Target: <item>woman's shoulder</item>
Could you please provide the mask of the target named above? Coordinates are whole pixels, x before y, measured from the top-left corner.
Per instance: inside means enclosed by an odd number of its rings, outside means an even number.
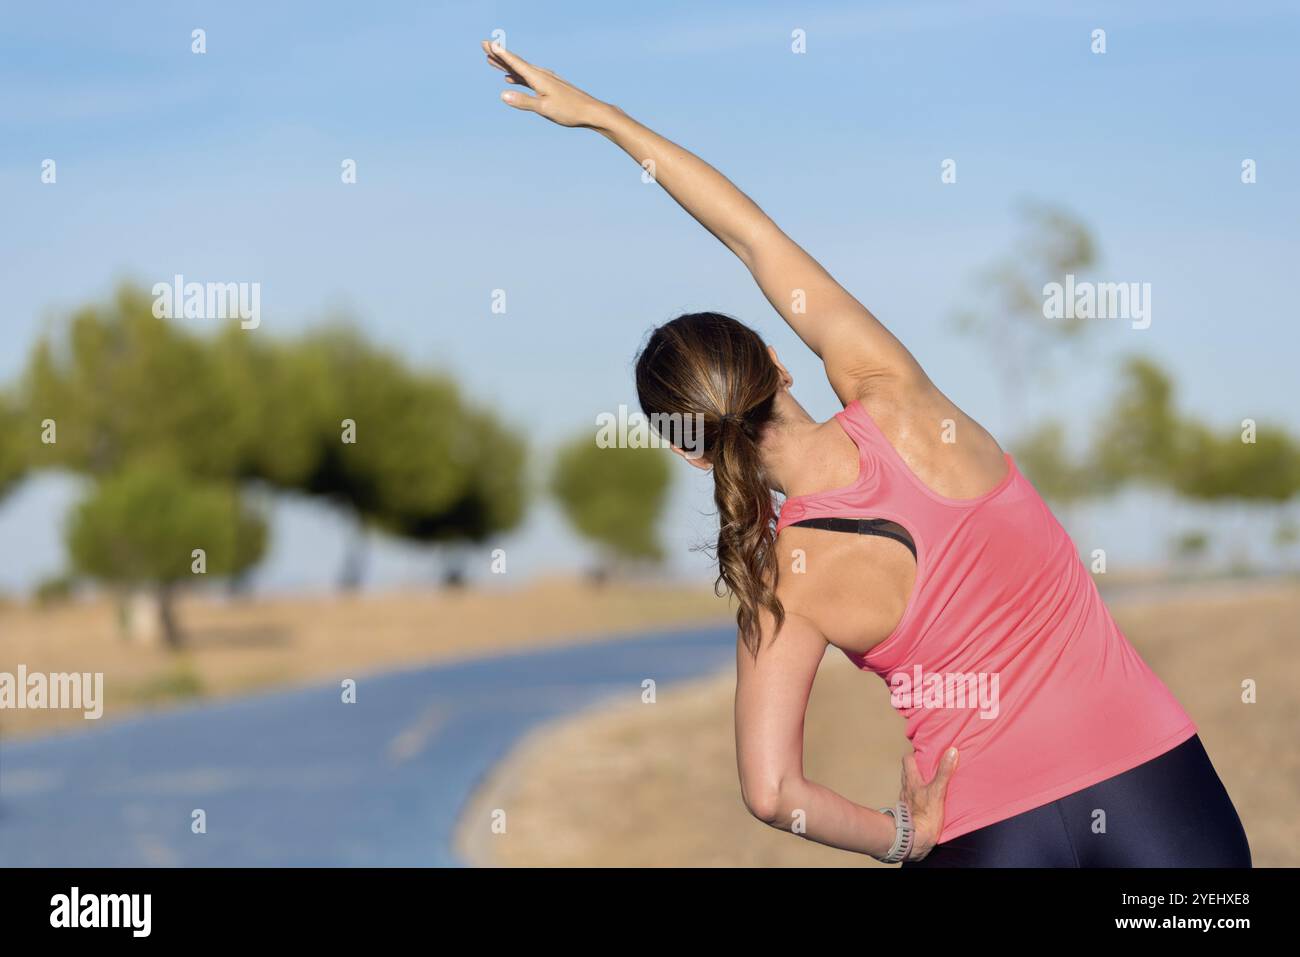
[[[999,481],[1006,473],[1005,452],[992,434],[926,378],[909,384],[894,384],[874,390],[846,406],[840,416],[846,428],[858,429],[873,441],[887,445],[922,484],[938,495],[959,499],[979,494],[988,483]]]

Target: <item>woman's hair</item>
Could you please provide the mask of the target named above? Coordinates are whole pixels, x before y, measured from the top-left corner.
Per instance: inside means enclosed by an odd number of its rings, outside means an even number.
[[[735,319],[715,312],[684,314],[654,330],[636,362],[636,382],[642,410],[663,434],[663,423],[675,423],[682,433],[662,436],[679,447],[703,454],[712,465],[720,523],[716,553],[720,572],[714,589],[723,584],[738,601],[737,620],[741,637],[751,654],[759,652],[759,611],[766,608],[774,617],[778,631],[784,621],[784,609],[776,596],[775,513],[771,490],[761,464],[758,444],[764,429],[774,417],[774,399],[781,386],[780,372],[759,335]]]

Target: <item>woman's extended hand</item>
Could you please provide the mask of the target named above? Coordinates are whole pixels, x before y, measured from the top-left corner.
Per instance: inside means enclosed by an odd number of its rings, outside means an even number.
[[[482,46],[490,64],[506,73],[505,81],[534,90],[536,97],[514,90],[503,91],[502,98],[506,103],[518,109],[535,112],[560,125],[568,127],[580,127],[595,126],[600,115],[610,107],[560,78],[552,72],[529,63],[522,58],[500,46],[485,40]]]
[[[914,755],[909,753],[903,760],[901,796],[910,809],[915,831],[913,845],[909,860],[922,860],[937,843],[943,825],[946,794],[950,778],[957,765],[957,750],[951,747],[944,755],[932,780],[926,784],[920,773]]]

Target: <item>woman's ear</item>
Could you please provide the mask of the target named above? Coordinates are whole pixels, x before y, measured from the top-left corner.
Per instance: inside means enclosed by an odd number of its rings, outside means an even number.
[[[706,471],[711,468],[711,464],[703,454],[685,450],[675,445],[670,446],[672,452],[680,457],[693,466]]]
[[[787,389],[791,388],[793,384],[793,379],[791,375],[779,360],[777,353],[774,347],[769,345],[767,348],[771,359],[773,363],[778,369],[783,387]]]

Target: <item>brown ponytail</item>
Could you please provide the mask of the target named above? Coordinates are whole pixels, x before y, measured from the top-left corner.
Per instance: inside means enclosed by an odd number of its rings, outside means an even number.
[[[636,381],[642,410],[653,421],[684,422],[684,435],[664,436],[678,446],[699,449],[712,465],[719,525],[716,554],[720,572],[715,587],[724,586],[738,600],[737,623],[745,646],[756,656],[760,645],[759,614],[764,608],[774,617],[778,631],[784,621],[784,609],[776,596],[775,509],[758,448],[764,429],[773,419],[774,399],[781,385],[780,374],[760,336],[740,322],[719,313],[685,314],[655,330],[637,360]],[[690,424],[700,422],[703,435],[694,434]]]

